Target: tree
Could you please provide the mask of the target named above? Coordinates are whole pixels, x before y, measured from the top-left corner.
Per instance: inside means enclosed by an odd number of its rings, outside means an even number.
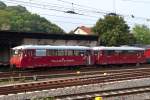
[[[98,39],[98,45],[102,44],[100,45],[111,46],[125,45],[132,44],[134,42],[134,38],[132,34],[129,34],[130,30],[129,32],[129,27],[124,20],[123,17],[120,16],[116,14],[112,13],[109,13],[111,14],[106,14],[108,15],[104,16],[103,20],[101,17],[96,23],[96,24],[92,29],[97,35],[98,33],[99,38]]]
[[[0,1],[0,9],[4,9],[6,6],[7,8],[6,4]]]
[[[0,30],[8,30],[15,31],[32,32],[36,32],[53,33],[64,33],[64,31],[58,26],[52,23],[46,19],[36,14],[32,14],[24,7],[19,5],[17,6],[7,6],[2,2],[0,2],[0,8],[2,7],[4,9],[0,9],[0,26]]]
[[[18,5],[16,6],[9,6],[5,8],[5,10],[10,11],[14,11],[19,13],[28,12],[26,8],[22,6]]]
[[[133,29],[132,28],[132,32],[133,32],[138,44],[150,44],[150,30],[147,26],[143,25],[135,25]]]

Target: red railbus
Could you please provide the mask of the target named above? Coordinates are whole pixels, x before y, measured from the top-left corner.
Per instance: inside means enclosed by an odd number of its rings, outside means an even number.
[[[91,49],[89,47],[81,46],[60,46],[42,45],[21,45],[23,46],[19,46],[12,48],[12,55],[10,60],[10,64],[18,68],[28,68],[45,67],[62,66],[68,66],[85,65],[90,65],[92,64],[91,59]]]
[[[95,64],[105,65],[108,64],[128,64],[133,63],[138,64],[143,63],[145,62],[145,58],[144,53],[145,49],[144,48],[132,47],[127,46],[124,46],[120,47],[94,47],[92,48],[94,51]]]
[[[147,63],[150,63],[150,48],[149,47],[147,48],[146,49],[144,53],[146,60]]]

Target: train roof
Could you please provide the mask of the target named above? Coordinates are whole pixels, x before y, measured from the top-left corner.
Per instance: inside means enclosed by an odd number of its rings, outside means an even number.
[[[101,46],[103,47],[94,47],[91,49],[96,50],[146,50],[144,48],[134,47],[128,46],[114,47],[107,47]]]
[[[19,46],[12,48],[14,50],[19,49],[17,50],[22,49],[48,49],[61,50],[90,50],[90,47],[82,46],[59,46],[45,45],[23,45]]]

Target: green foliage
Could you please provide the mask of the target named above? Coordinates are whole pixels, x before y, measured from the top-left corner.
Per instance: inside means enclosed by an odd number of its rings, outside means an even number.
[[[8,30],[15,31],[32,32],[38,32],[55,33],[64,33],[64,32],[61,28],[45,19],[46,18],[40,17],[40,16],[36,14],[31,14],[30,11],[29,13],[25,7],[19,5],[17,6],[9,6],[7,7],[4,3],[0,2],[0,25],[0,30]],[[3,6],[3,9],[1,9],[2,8]]]
[[[6,4],[0,1],[0,9],[4,9],[6,6],[7,8]]]
[[[143,25],[135,25],[133,29],[132,28],[132,32],[133,32],[138,44],[150,44],[150,30],[147,26]]]
[[[130,35],[129,32],[129,27],[121,16],[114,14],[110,14],[106,15],[103,19],[101,18],[97,21],[96,25],[93,27],[93,31],[97,34],[99,35],[99,40],[98,40],[101,45],[111,46],[118,45],[126,45],[134,43],[134,38],[131,33]]]
[[[18,12],[19,13],[28,12],[26,8],[22,6],[18,5],[19,6],[9,6],[5,8],[6,11],[10,11],[11,12],[12,11],[17,13]]]

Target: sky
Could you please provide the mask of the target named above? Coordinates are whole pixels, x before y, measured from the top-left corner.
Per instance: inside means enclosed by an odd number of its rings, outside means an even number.
[[[96,23],[99,18],[102,18],[108,13],[114,12],[123,16],[128,25],[132,28],[136,24],[144,24],[148,26],[149,28],[150,24],[150,12],[149,14],[150,6],[150,0],[0,0],[2,1],[9,6],[12,5],[21,5],[26,7],[31,13],[40,15],[41,17],[45,17],[46,19],[62,28],[65,32],[69,32],[80,26],[93,27]],[[75,14],[68,13],[66,12],[71,11],[75,12]]]

